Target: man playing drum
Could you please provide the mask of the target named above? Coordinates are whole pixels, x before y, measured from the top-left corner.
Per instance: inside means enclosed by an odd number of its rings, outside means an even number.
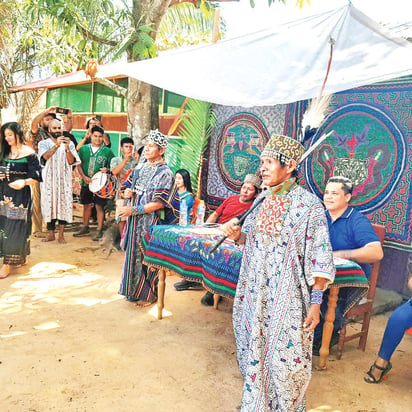
[[[87,236],[90,232],[89,226],[89,221],[93,204],[95,204],[97,213],[97,231],[93,239],[97,241],[102,237],[102,230],[104,219],[104,207],[106,203],[106,199],[102,198],[91,192],[88,185],[90,184],[94,175],[98,172],[106,173],[109,171],[111,159],[115,156],[111,150],[103,144],[103,140],[104,130],[98,126],[94,126],[91,130],[91,143],[81,147],[78,153],[82,163],[77,168],[82,178],[81,187],[80,200],[83,205],[83,226],[79,232],[72,234],[76,237]]]

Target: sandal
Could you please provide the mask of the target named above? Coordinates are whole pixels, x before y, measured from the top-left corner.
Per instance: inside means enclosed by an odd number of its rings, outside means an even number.
[[[380,383],[382,380],[386,379],[387,375],[391,369],[392,367],[391,361],[387,363],[386,367],[381,367],[376,364],[376,362],[374,362],[374,363],[370,368],[367,374],[370,378],[364,377],[364,381],[367,383],[376,384]],[[374,376],[372,372],[373,368],[377,369],[381,371],[379,379],[378,379]]]

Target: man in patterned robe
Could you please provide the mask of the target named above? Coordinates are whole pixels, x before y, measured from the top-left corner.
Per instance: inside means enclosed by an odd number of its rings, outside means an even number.
[[[46,108],[46,110],[38,114],[32,121],[28,144],[32,146],[36,153],[38,152],[38,143],[51,137],[48,131],[48,124],[54,119],[58,119],[55,112],[56,106]],[[35,237],[42,237],[42,216],[40,194],[40,184],[36,183],[31,186],[33,203],[32,214],[32,232]]]
[[[80,159],[70,138],[63,136],[62,125],[58,119],[53,119],[48,126],[50,137],[44,140],[39,141],[38,146],[38,154],[40,161],[44,166],[42,173],[42,177],[43,181],[40,185],[41,193],[41,206],[43,221],[47,223],[48,237],[42,241],[55,241],[55,235],[56,221],[59,221],[59,228],[58,243],[65,243],[64,234],[64,228],[66,223],[71,223],[73,214],[72,175],[73,166],[80,163]]]
[[[329,237],[327,223],[322,205],[316,197],[296,184],[296,168],[304,151],[303,145],[288,137],[275,135],[270,140],[261,154],[262,185],[267,188],[257,198],[252,209],[242,228],[246,241],[233,309],[233,320],[237,349],[237,358],[240,370],[244,378],[244,384],[241,410],[245,412],[256,411],[275,411],[280,412],[305,411],[305,392],[311,378],[313,330],[319,321],[320,305],[323,291],[334,278],[335,271]],[[236,218],[225,225],[226,234],[230,235],[239,230]]]
[[[124,295],[128,301],[135,302],[139,306],[146,306],[157,301],[157,284],[158,280],[157,271],[142,264],[143,257],[141,246],[142,239],[151,226],[159,222],[162,210],[166,204],[173,181],[173,174],[169,167],[165,164],[163,158],[168,142],[168,137],[156,130],[152,130],[146,138],[144,153],[146,161],[141,168],[136,167],[121,188],[122,197],[130,200],[130,205],[119,208],[119,217],[128,217],[122,245],[125,252],[125,258],[119,294]]]

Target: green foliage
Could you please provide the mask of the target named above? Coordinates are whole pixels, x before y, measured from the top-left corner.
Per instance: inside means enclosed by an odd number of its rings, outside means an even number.
[[[210,6],[208,2],[202,1],[198,7],[191,3],[181,3],[169,8],[162,19],[156,39],[156,44],[159,50],[163,50],[167,49],[212,42],[215,15],[216,9]],[[219,37],[223,36],[223,32],[219,32]]]
[[[133,24],[134,17],[126,2],[122,4],[106,0],[22,0],[22,13],[28,17],[24,39],[26,46],[30,41],[35,51],[35,56],[38,65],[50,67],[55,74],[60,74],[86,65],[90,58],[94,58],[103,63],[113,61],[126,54],[129,60],[138,60],[155,56],[156,52],[153,39],[149,34],[153,31],[147,24],[135,27]]]
[[[177,144],[169,147],[167,153],[167,159],[170,167],[174,170],[180,168],[184,168],[188,170],[191,176],[192,185],[194,193],[197,192],[199,184],[198,180],[199,172],[203,162],[202,156],[205,149],[213,128],[216,124],[216,118],[215,114],[211,109],[211,104],[193,99],[189,99],[181,115],[181,123],[178,131],[178,135],[183,141],[183,145]]]
[[[295,0],[296,4],[299,8],[302,8],[304,3],[306,2],[306,3],[310,4],[311,0]],[[268,5],[270,6],[276,2],[285,4],[286,2],[286,0],[268,0]],[[255,7],[255,1],[253,0],[249,0],[250,2],[251,7]]]

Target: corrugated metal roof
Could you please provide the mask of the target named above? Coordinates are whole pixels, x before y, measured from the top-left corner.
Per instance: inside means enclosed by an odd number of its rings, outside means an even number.
[[[19,86],[15,86],[9,89],[10,93],[28,90],[43,89],[51,89],[64,86],[76,85],[78,84],[89,83],[93,80],[82,70],[65,74],[44,80],[37,81]],[[126,77],[123,75],[112,75],[113,72],[116,72],[116,68],[119,68],[118,72],[121,72],[120,68],[127,64],[126,62],[114,63],[104,65],[100,65],[98,73],[99,77],[113,79]]]

